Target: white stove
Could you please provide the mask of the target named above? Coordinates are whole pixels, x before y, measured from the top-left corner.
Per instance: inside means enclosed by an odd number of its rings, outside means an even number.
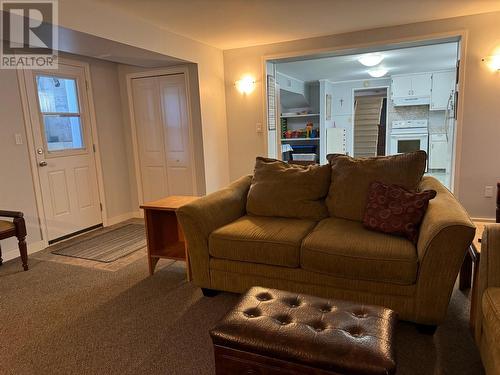
[[[402,121],[393,121],[392,124],[390,136],[390,154],[396,154],[421,150],[428,152],[428,140],[429,136],[428,127],[428,120],[406,120]]]

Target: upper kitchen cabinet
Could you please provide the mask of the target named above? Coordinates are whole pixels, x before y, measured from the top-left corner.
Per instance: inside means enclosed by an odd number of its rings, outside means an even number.
[[[305,82],[290,76],[278,72],[276,75],[277,81],[280,87],[280,89],[302,95],[305,95]]]
[[[430,103],[430,99],[432,82],[432,73],[417,73],[419,74],[401,75],[392,76],[391,88],[392,94],[392,99],[395,106],[416,105],[425,105]]]
[[[430,110],[446,110],[453,99],[453,95],[455,90],[456,75],[455,71],[444,71],[442,72],[437,72],[433,73],[432,78],[432,88],[431,95]]]

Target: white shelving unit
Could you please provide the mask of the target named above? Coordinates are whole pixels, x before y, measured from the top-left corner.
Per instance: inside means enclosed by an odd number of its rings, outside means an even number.
[[[314,113],[316,114],[284,114],[279,117],[282,118],[295,118],[312,117],[319,116],[320,114],[318,113]]]

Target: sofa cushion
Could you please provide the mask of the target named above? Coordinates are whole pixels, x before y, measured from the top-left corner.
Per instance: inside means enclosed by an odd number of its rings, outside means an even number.
[[[328,211],[324,201],[330,185],[330,168],[327,164],[322,166],[316,165],[303,166],[301,165],[289,164],[279,160],[257,157],[251,186],[248,195],[246,208],[249,215],[279,217],[319,220],[328,217]]]
[[[367,201],[367,196],[370,184],[374,181],[378,181],[387,184],[399,185],[407,190],[416,191],[425,170],[427,156],[424,150],[410,153],[389,156],[368,158],[353,158],[345,155],[333,154],[327,156],[331,166],[331,182],[326,202],[330,216],[353,220],[362,221]]]
[[[301,250],[301,267],[307,270],[324,273],[344,278],[388,282],[407,285],[414,284],[416,280],[418,266],[417,251],[412,242],[405,238],[393,236],[365,229],[360,222],[336,218],[328,218],[320,222],[304,240]]]
[[[209,237],[209,252],[212,257],[231,260],[289,267],[299,267],[300,247],[302,241],[315,225],[316,221],[285,218],[276,218],[253,216],[243,216],[237,220],[212,232]]]
[[[488,332],[489,337],[491,337],[496,343],[500,342],[500,287],[491,287],[486,289],[484,293],[482,298],[483,328],[483,332]],[[500,355],[500,348],[498,352]]]

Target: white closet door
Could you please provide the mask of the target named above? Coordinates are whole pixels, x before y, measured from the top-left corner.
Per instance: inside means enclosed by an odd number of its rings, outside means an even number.
[[[178,74],[158,77],[163,123],[166,157],[168,189],[171,195],[194,195],[193,183],[192,165],[190,145],[189,122],[187,108],[187,99],[185,78],[183,74]]]
[[[163,127],[162,112],[160,104],[160,94],[158,80],[157,76],[145,78],[133,79],[132,84],[136,133],[137,144],[138,148],[141,174],[143,197],[143,201],[146,202],[159,199],[169,195],[167,175],[167,168],[165,154],[165,147]]]

